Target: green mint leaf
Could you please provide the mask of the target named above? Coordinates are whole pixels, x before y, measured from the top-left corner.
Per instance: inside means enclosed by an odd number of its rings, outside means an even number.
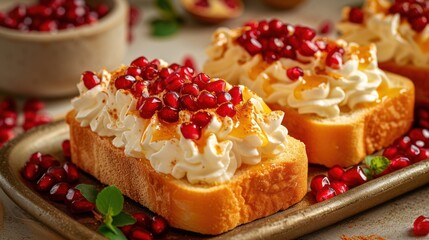
[[[78,184],[76,187],[82,194],[87,200],[93,203],[95,203],[98,192],[95,186],[94,185],[86,184]]]
[[[126,236],[122,233],[122,231],[118,229],[119,228],[113,226],[113,229],[108,227],[108,226],[104,224],[99,227],[98,232],[99,232],[104,236],[110,240],[127,240]]]
[[[170,0],[156,0],[155,2],[156,6],[160,12],[162,16],[166,19],[170,19],[171,20],[177,17],[177,15],[172,4]]]
[[[120,227],[128,225],[131,225],[135,223],[136,221],[131,215],[124,212],[122,212],[117,215],[113,217],[113,222],[111,223],[115,226]]]
[[[370,169],[371,169],[374,175],[377,175],[381,173],[389,167],[390,161],[389,159],[383,156],[370,156],[372,155],[365,157],[364,164]]]
[[[180,26],[180,25],[177,21],[173,20],[166,20],[160,19],[156,19],[151,22],[152,34],[152,35],[160,37],[168,36],[173,34],[177,32],[179,30]]]
[[[122,211],[124,200],[124,196],[123,198],[122,194],[119,189],[114,186],[108,186],[98,193],[96,200],[96,206],[99,212],[107,216],[108,216],[112,217],[117,215]]]

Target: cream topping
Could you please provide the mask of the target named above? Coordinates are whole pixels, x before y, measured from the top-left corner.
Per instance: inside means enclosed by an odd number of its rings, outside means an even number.
[[[180,130],[180,124],[189,120],[192,113],[182,109],[179,122],[169,126],[165,123],[161,123],[155,113],[151,119],[142,119],[136,110],[136,98],[127,91],[115,89],[112,76],[104,70],[101,74],[101,84],[89,90],[81,83],[77,84],[81,95],[72,100],[72,104],[77,113],[76,118],[82,127],[89,127],[100,136],[108,136],[113,137],[112,143],[115,147],[123,148],[126,156],[147,159],[155,170],[162,173],[169,174],[178,179],[185,178],[191,183],[218,183],[230,180],[242,164],[257,164],[265,158],[277,155],[284,151],[286,138],[288,131],[281,123],[283,118],[283,112],[269,110],[261,99],[245,88],[243,90],[247,96],[243,104],[237,105],[237,114],[233,117],[221,117],[212,112],[213,118],[205,129],[200,140],[191,140],[184,137]],[[158,137],[161,131],[169,132],[169,138]]]
[[[232,30],[221,28],[213,36],[212,43],[207,49],[208,59],[204,66],[204,71],[213,76],[224,78],[229,82],[243,84],[260,96],[268,103],[275,103],[297,109],[301,113],[312,113],[324,117],[337,117],[345,106],[349,109],[354,109],[360,104],[375,102],[380,98],[377,89],[383,82],[388,84],[388,80],[384,73],[378,67],[375,46],[366,47],[360,47],[355,44],[349,44],[340,40],[335,43],[345,49],[344,63],[337,69],[329,68],[324,62],[326,55],[320,51],[309,61],[298,55],[298,61],[287,58],[282,58],[269,64],[263,61],[260,55],[251,56],[247,51],[233,40],[240,34],[241,30]],[[286,70],[297,65],[304,70],[304,76],[295,81],[287,77]]]
[[[410,64],[417,66],[427,66],[429,63],[429,50],[427,46],[429,43],[429,28],[427,25],[421,33],[414,31],[408,21],[403,21],[399,14],[386,14],[387,10],[390,5],[389,1],[381,0],[367,0],[364,5],[363,9],[364,13],[364,20],[363,24],[357,24],[347,21],[349,8],[343,9],[343,21],[336,25],[341,33],[341,38],[351,42],[355,42],[359,44],[366,45],[371,43],[375,43],[377,48],[377,57],[380,62],[391,61],[401,65]]]

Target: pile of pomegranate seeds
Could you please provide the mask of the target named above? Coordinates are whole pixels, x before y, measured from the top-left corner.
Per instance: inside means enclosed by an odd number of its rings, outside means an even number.
[[[406,21],[411,25],[412,29],[418,32],[422,32],[428,23],[429,17],[429,1],[407,0],[395,0],[388,10],[390,14],[400,14],[401,18]],[[353,23],[357,23],[358,24],[363,23],[364,18],[364,14],[362,10],[358,8],[351,8],[349,15],[349,21]]]
[[[182,123],[180,128],[182,133],[185,138],[195,140],[200,139],[202,129],[208,125],[214,113],[221,117],[233,117],[236,113],[236,106],[242,102],[242,95],[241,88],[237,86],[227,89],[225,80],[210,77],[203,73],[196,74],[192,68],[174,63],[166,67],[161,67],[158,58],[150,61],[144,57],[139,57],[131,62],[130,66],[126,69],[123,75],[117,76],[114,82],[116,88],[131,92],[137,100],[137,104],[136,108],[142,118],[148,119],[156,114],[160,121],[166,124],[179,122],[179,111],[185,111],[192,112],[191,121]],[[85,86],[90,89],[100,83],[98,78],[94,73],[86,72],[81,76]]]
[[[87,4],[85,0],[39,0],[34,5],[28,5],[18,4],[7,12],[5,13],[0,13],[0,26],[21,31],[32,31],[49,32],[76,27],[97,22],[101,18],[108,14],[109,10],[108,6],[104,4],[100,4],[93,6]]]
[[[127,225],[120,228],[126,237],[130,239],[143,240],[149,240],[154,239],[154,236],[159,236],[165,233],[168,229],[168,224],[166,220],[162,216],[156,215],[152,217],[144,213],[140,212],[132,213],[132,217],[136,219],[136,223],[132,225]]]
[[[315,197],[317,202],[323,201],[345,192],[349,189],[360,185],[372,178],[376,178],[406,167],[414,163],[429,159],[429,110],[423,108],[416,110],[416,126],[403,136],[398,139],[391,145],[384,149],[382,155],[385,159],[377,159],[387,161],[387,165],[381,172],[377,173],[371,172],[366,164],[361,164],[350,168],[346,170],[339,166],[334,166],[328,170],[327,175],[321,174],[312,178],[310,186],[311,190]]]
[[[429,217],[421,215],[416,219],[415,220],[413,224],[413,231],[414,235],[419,236],[424,236],[429,234]]]

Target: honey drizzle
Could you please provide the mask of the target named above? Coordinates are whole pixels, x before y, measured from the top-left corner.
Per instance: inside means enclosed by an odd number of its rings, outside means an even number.
[[[324,76],[312,75],[304,75],[302,80],[300,84],[295,88],[294,92],[294,96],[298,99],[303,99],[302,94],[303,91],[309,90],[317,87],[321,85],[322,84],[327,84],[328,82],[327,78],[323,77]]]
[[[358,57],[359,63],[359,69],[361,70],[366,68],[374,59],[373,55],[371,53],[371,46],[351,46],[351,54],[355,55]]]

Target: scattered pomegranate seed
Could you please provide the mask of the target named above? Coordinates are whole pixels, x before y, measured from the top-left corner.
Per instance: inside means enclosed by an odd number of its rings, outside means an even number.
[[[168,227],[168,223],[167,222],[162,216],[157,215],[152,218],[151,228],[152,232],[152,233],[156,235],[160,235],[166,232]]]
[[[184,123],[180,126],[180,130],[182,134],[186,139],[197,140],[201,137],[201,131],[200,127],[195,124],[191,123]]]
[[[217,106],[217,101],[216,96],[206,91],[202,91],[199,95],[197,99],[197,103],[201,109],[212,108]]]
[[[302,68],[295,66],[297,67],[292,67],[286,70],[286,73],[287,77],[293,81],[295,81],[299,79],[300,76],[301,78],[304,74],[303,70],[302,69]]]
[[[62,151],[65,158],[70,158],[71,156],[71,151],[70,140],[64,140],[62,143]]]
[[[367,180],[367,178],[363,171],[363,169],[359,166],[355,166],[344,172],[344,173],[342,176],[341,181],[345,183],[347,186],[352,187],[360,185],[366,182]]]
[[[236,113],[236,109],[235,111],[234,106],[233,104],[229,102],[226,102],[222,104],[217,108],[216,112],[219,116],[224,117],[228,116],[229,117],[233,117]]]
[[[184,95],[179,98],[179,100],[180,104],[183,109],[188,109],[186,110],[194,111],[198,110],[198,106],[196,100],[193,96],[189,95]]]
[[[33,162],[27,162],[24,167],[22,173],[22,175],[26,180],[30,181],[34,181],[37,179],[41,172],[39,165]]]
[[[49,192],[49,199],[53,201],[64,201],[69,188],[70,188],[69,184],[65,182],[60,182],[54,185],[53,185]]]
[[[340,166],[338,165],[336,165],[332,167],[328,170],[328,175],[329,179],[336,180],[341,180],[341,178],[344,173],[344,169]]]
[[[132,214],[133,218],[135,218],[136,222],[137,225],[142,227],[144,228],[148,228],[150,227],[152,222],[152,218],[146,214],[141,212],[137,212]]]
[[[78,199],[71,202],[70,209],[71,212],[74,213],[85,213],[93,211],[95,207],[95,204],[83,198],[82,199]]]
[[[205,90],[211,92],[220,93],[218,92],[223,92],[225,88],[226,84],[226,82],[222,80],[215,80],[217,81],[212,81],[207,83],[205,87]]]
[[[155,97],[150,97],[145,99],[144,99],[143,103],[138,110],[140,111],[140,116],[143,118],[147,119],[152,117],[157,110],[161,109],[162,105],[162,103],[160,99]]]
[[[210,78],[209,76],[203,73],[200,73],[197,75],[192,79],[193,83],[197,84],[200,89],[204,89],[205,85],[209,82]]]
[[[242,94],[242,89],[238,86],[233,86],[228,92],[231,96],[231,102],[235,105],[236,105],[243,101]]]
[[[67,180],[67,173],[64,169],[63,167],[59,166],[53,166],[48,169],[47,169],[46,173],[53,177],[56,183],[57,182],[62,182]]]
[[[324,175],[318,175],[314,177],[313,177],[311,181],[310,186],[312,192],[315,196],[325,185],[329,185],[330,183],[329,178]]]
[[[142,68],[146,66],[149,62],[147,58],[143,56],[142,56],[140,57],[139,57],[132,61],[130,65],[133,66],[139,67]]]
[[[177,110],[171,107],[167,106],[165,106],[158,111],[158,115],[159,119],[163,121],[168,123],[172,123],[178,121],[179,117],[179,114]]]
[[[150,240],[154,239],[152,233],[145,229],[137,227],[136,227],[132,229],[130,234],[131,238],[131,239],[140,240]]]
[[[168,91],[164,96],[163,101],[165,105],[170,107],[174,109],[178,109],[179,107],[179,95],[178,93],[173,91]]]
[[[36,189],[39,191],[49,191],[54,184],[56,183],[55,179],[52,175],[48,174],[44,173],[41,178],[37,181],[36,185]]]
[[[115,81],[115,87],[118,89],[130,89],[136,80],[135,77],[134,77],[130,75],[126,75],[122,76],[119,76]]]
[[[323,188],[319,190],[316,195],[316,200],[317,202],[321,202],[325,200],[329,199],[337,195],[334,189],[329,185],[326,185],[322,187]]]
[[[226,102],[230,102],[232,99],[231,95],[227,92],[218,92],[216,95],[217,100],[217,104],[219,105]]]
[[[51,167],[54,166],[59,166],[60,164],[60,162],[53,157],[54,156],[47,154],[45,154],[41,156],[41,159],[39,164],[42,169],[46,170]]]
[[[82,74],[82,79],[85,86],[85,87],[89,90],[96,86],[100,84],[100,80],[96,74],[95,76],[95,73],[88,71],[87,71]]]
[[[350,22],[359,24],[363,23],[364,17],[362,9],[354,7],[355,8],[351,8],[349,14],[349,20]]]
[[[183,58],[183,65],[191,68],[195,71],[199,70],[198,69],[195,61],[192,56],[188,55]]]
[[[338,195],[343,193],[349,190],[348,186],[343,182],[339,181],[331,181],[330,185],[335,191],[336,195]]]
[[[67,174],[67,182],[70,183],[76,182],[79,178],[79,174],[78,169],[76,165],[70,162],[65,162],[63,166],[64,169]]]
[[[191,118],[191,122],[192,122],[202,128],[203,128],[208,125],[209,122],[211,121],[212,117],[210,114],[210,113],[204,111],[200,111],[193,114],[193,116]]]
[[[180,93],[183,95],[185,94],[189,94],[193,96],[198,96],[199,92],[199,88],[197,84],[193,83],[185,83],[182,88]]]
[[[77,189],[73,187],[71,188],[69,188],[66,195],[65,202],[67,205],[71,205],[72,202],[79,199],[83,199],[84,198],[80,191]]]
[[[128,225],[124,226],[118,228],[123,232],[125,236],[129,236],[131,233],[132,228],[133,230],[133,225]]]
[[[413,231],[414,235],[419,236],[424,236],[429,234],[429,218],[425,216],[421,215],[416,219],[415,220],[413,224]]]
[[[325,34],[323,35],[329,34],[331,33],[333,28],[333,24],[331,20],[326,20],[322,22],[321,23],[318,28],[318,32],[321,34]]]

